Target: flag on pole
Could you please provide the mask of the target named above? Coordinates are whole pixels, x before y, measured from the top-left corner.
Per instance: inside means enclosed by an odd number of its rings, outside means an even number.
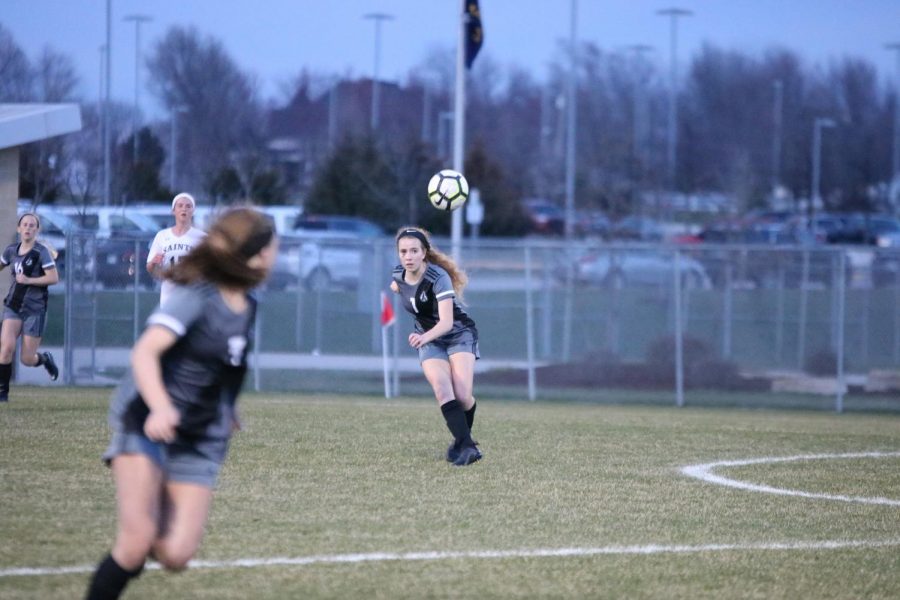
[[[465,4],[466,23],[465,28],[465,67],[470,69],[483,43],[483,32],[479,5],[477,0],[464,0]]]
[[[393,324],[395,320],[395,314],[390,300],[385,292],[381,292],[381,323],[382,327],[387,327]]]
[[[391,301],[383,290],[380,295],[381,303],[382,345],[383,359],[384,390],[385,398],[389,398],[393,397],[390,382],[389,353],[388,327],[394,323],[395,317]]]

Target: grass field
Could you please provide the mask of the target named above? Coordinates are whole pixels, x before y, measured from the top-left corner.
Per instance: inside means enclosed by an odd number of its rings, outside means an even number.
[[[129,588],[128,598],[660,598],[900,598],[900,418],[893,416],[791,411],[537,403],[480,399],[475,429],[486,459],[461,470],[441,460],[449,437],[433,400],[248,394],[242,398],[245,431],[237,435],[222,477],[197,567],[177,576],[150,569]],[[107,440],[105,414],[109,389],[16,389],[10,405],[0,405],[0,598],[81,598],[92,566],[108,550],[114,533],[113,490],[108,470],[98,460]],[[768,462],[717,468],[715,474],[750,483],[810,493],[814,497],[767,493],[723,486],[685,476],[682,466],[718,461],[877,452],[881,455]],[[820,498],[816,494],[847,496],[850,501]]]

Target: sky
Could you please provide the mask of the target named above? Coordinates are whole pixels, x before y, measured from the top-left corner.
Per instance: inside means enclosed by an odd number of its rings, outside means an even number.
[[[549,62],[558,56],[559,42],[570,38],[572,4],[576,5],[578,39],[612,52],[637,44],[651,45],[662,69],[670,64],[670,18],[657,15],[658,10],[674,6],[692,11],[693,15],[678,20],[678,63],[682,65],[706,43],[754,54],[776,46],[795,51],[809,63],[823,66],[847,56],[864,58],[876,66],[884,82],[893,82],[898,72],[898,52],[884,49],[887,42],[900,42],[900,0],[573,0],[480,0],[485,42],[481,52],[501,65],[528,69],[539,80],[546,75]],[[400,81],[432,51],[455,48],[460,0],[112,0],[112,97],[127,103],[135,100],[135,24],[124,20],[129,15],[147,15],[153,20],[141,25],[141,47],[144,57],[171,26],[190,26],[219,40],[240,69],[255,74],[263,86],[263,98],[278,98],[282,85],[305,69],[311,73],[371,77],[375,67],[375,23],[364,15],[382,13],[393,16],[381,25],[379,75],[381,80]],[[100,94],[100,49],[106,38],[106,0],[0,0],[0,21],[32,60],[46,45],[71,57],[81,78],[80,96],[95,100]],[[152,115],[158,111],[152,97],[144,93],[141,108]]]

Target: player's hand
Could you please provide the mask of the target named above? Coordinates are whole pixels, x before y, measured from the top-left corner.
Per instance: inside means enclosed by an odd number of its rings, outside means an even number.
[[[164,254],[157,254],[151,258],[149,264],[154,271],[163,263],[164,258]]]
[[[22,284],[27,284],[30,278],[26,276],[22,273],[16,273],[15,279],[17,283]]]
[[[236,408],[233,410],[231,428],[232,433],[234,433],[242,430],[242,424],[239,413]]]
[[[175,437],[176,428],[180,420],[180,413],[171,405],[164,408],[155,409],[150,412],[145,422],[144,431],[148,438],[155,441],[160,441],[168,443],[174,441]]]
[[[408,343],[412,348],[417,349],[424,345],[423,338],[422,334],[416,333],[411,333],[408,338]]]
[[[392,281],[390,285],[390,288],[392,292],[399,294],[400,292],[399,287],[396,281]]]

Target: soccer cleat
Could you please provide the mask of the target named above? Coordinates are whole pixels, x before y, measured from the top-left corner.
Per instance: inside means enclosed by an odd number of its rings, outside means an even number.
[[[446,454],[446,458],[447,462],[454,463],[457,459],[460,453],[460,449],[455,439],[450,442]]]
[[[452,440],[449,445],[446,454],[446,458],[447,462],[454,463],[458,457],[460,453],[460,448],[456,441],[457,440]],[[473,440],[474,445],[477,446],[478,442]]]
[[[57,380],[59,374],[59,370],[50,352],[43,352],[42,355],[43,361],[43,365],[50,376],[51,380]]]
[[[466,446],[461,449],[457,458],[453,463],[454,466],[466,466],[475,462],[481,459],[483,455],[474,444],[470,446]]]

